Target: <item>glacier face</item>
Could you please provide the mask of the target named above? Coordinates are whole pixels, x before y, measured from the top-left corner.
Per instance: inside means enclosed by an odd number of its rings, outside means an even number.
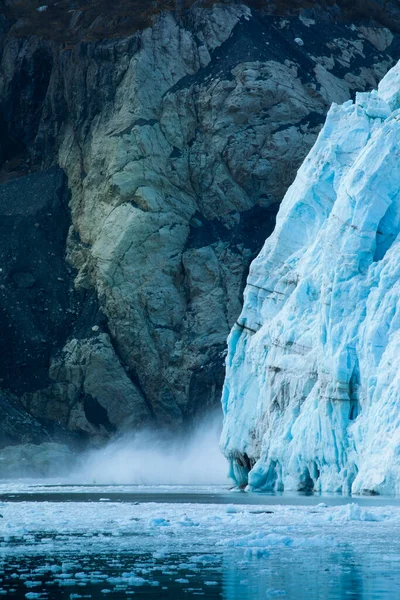
[[[222,400],[225,418],[220,447],[231,462],[231,474],[239,486],[248,483],[250,489],[301,490],[310,489],[359,493],[400,493],[400,235],[400,67],[398,63],[382,81],[377,91],[358,94],[355,101],[332,106],[323,129],[283,200],[274,232],[251,267],[245,292],[244,308],[229,337],[226,376]]]

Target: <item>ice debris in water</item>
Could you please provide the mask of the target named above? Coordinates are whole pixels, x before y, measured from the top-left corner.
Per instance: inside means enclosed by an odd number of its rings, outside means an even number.
[[[400,186],[400,63],[382,81],[377,91],[357,94],[356,100],[331,107],[323,129],[281,204],[275,229],[251,267],[244,298],[244,309],[230,335],[223,403],[225,418],[221,447],[231,462],[231,474],[239,486],[249,484],[250,489],[350,491],[357,493],[400,493],[400,487]]]
[[[397,576],[400,540],[400,506],[379,506],[369,499],[361,499],[362,507],[355,504],[336,506],[297,506],[272,505],[273,511],[268,513],[264,504],[256,514],[253,505],[238,505],[238,512],[227,511],[227,506],[216,504],[164,503],[158,515],[154,515],[155,504],[150,502],[135,506],[128,502],[93,503],[87,502],[10,502],[4,509],[5,519],[0,521],[0,545],[5,563],[3,587],[14,585],[27,591],[27,598],[44,597],[47,585],[51,585],[55,595],[73,599],[81,597],[100,597],[128,595],[159,597],[166,585],[185,594],[195,590],[204,590],[209,596],[219,592],[218,586],[229,580],[229,572],[251,591],[261,587],[264,599],[266,590],[286,590],[289,597],[299,597],[288,587],[294,582],[292,571],[298,573],[299,581],[303,582],[309,565],[318,565],[327,585],[336,569],[347,569],[349,562],[369,574],[371,565],[382,559],[393,564],[391,573],[395,576],[393,587],[398,586]],[[267,578],[262,569],[255,569],[254,560],[263,561],[266,569],[279,564],[279,577]],[[154,527],[151,518],[161,518],[161,510],[168,527]],[[48,539],[57,531],[50,547],[43,552],[42,539]],[[21,531],[19,524],[24,518],[29,525],[29,537]],[[193,527],[181,526],[186,521],[196,523],[195,544]],[[286,583],[282,575],[281,564],[290,576]],[[305,600],[311,597],[308,587],[301,596]],[[6,537],[12,536],[12,545],[4,541]],[[112,536],[116,530],[123,535],[119,537]],[[80,596],[75,594],[76,589],[81,590]],[[373,572],[375,579],[380,568]],[[386,567],[383,576],[388,579]]]

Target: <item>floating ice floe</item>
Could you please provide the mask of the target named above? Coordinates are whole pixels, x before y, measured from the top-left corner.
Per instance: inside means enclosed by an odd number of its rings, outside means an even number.
[[[227,511],[225,506],[213,504],[168,504],[117,502],[102,503],[80,502],[10,502],[3,507],[5,518],[0,521],[0,552],[3,568],[1,595],[6,595],[11,588],[24,582],[27,599],[46,598],[50,589],[73,600],[83,597],[106,595],[134,594],[157,598],[167,586],[177,591],[176,597],[202,593],[209,588],[209,594],[219,593],[223,581],[227,582],[224,595],[227,599],[242,598],[263,598],[286,591],[289,597],[305,600],[311,598],[309,587],[298,591],[298,580],[303,581],[307,570],[318,565],[318,585],[328,586],[331,579],[342,573],[344,587],[350,563],[359,574],[360,568],[370,575],[372,566],[381,560],[386,563],[379,580],[375,567],[373,582],[365,576],[367,583],[377,582],[378,590],[389,571],[393,574],[393,589],[399,589],[398,562],[400,554],[400,506],[375,506],[371,499],[363,500],[363,504],[293,506],[274,505],[255,512],[253,505],[238,505],[238,512]],[[169,527],[153,527],[152,518],[165,519]],[[181,525],[188,520],[197,524],[196,529]],[[25,534],[18,524],[24,520],[27,524]],[[248,590],[246,596],[240,586]]]

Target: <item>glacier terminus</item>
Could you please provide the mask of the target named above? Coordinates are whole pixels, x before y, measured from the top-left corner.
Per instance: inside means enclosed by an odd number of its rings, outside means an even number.
[[[377,91],[357,94],[355,101],[332,105],[323,129],[282,202],[274,231],[251,266],[244,297],[244,308],[230,335],[226,377],[223,394],[224,426],[220,446],[231,463],[231,475],[239,486],[255,490],[313,490],[331,492],[382,494],[400,493],[400,236],[400,63],[382,79]]]

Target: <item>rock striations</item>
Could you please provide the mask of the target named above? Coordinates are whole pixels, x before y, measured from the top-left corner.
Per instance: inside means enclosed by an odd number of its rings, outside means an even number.
[[[27,16],[14,22],[3,16],[0,21],[0,204],[2,236],[0,242],[0,330],[2,334],[1,388],[54,436],[101,438],[148,423],[177,426],[201,410],[218,403],[223,380],[225,340],[241,309],[243,285],[251,262],[274,227],[278,204],[316,138],[331,102],[345,102],[357,91],[374,88],[399,56],[398,35],[370,21],[351,23],[328,12],[310,10],[284,19],[239,3],[193,5],[183,12],[163,11],[153,17],[152,25],[124,36],[61,40],[40,27],[41,19],[51,19],[52,2],[35,16],[39,35],[27,34]],[[81,17],[74,15],[69,26],[74,28]],[[331,183],[327,174],[326,193],[331,193]]]
[[[322,131],[281,204],[275,230],[252,265],[247,284],[243,311],[230,335],[224,398],[225,422],[222,445],[232,464],[232,471],[237,483],[259,489],[340,491],[360,493],[399,493],[400,449],[399,393],[400,321],[399,305],[400,283],[399,259],[400,203],[400,62],[384,78],[377,91],[357,94],[355,101],[332,106]]]

